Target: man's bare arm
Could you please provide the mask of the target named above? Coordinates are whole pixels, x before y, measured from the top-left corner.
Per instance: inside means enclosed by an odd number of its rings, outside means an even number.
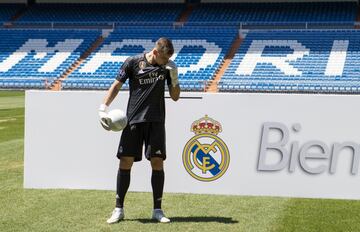
[[[106,104],[104,105],[109,106],[115,98],[120,90],[123,84],[123,83],[117,80],[115,80],[109,89],[105,98],[104,99],[103,104]]]
[[[176,85],[175,87],[171,85],[169,87],[170,98],[171,96],[172,100],[177,101],[179,99],[181,90],[180,89],[179,85]]]

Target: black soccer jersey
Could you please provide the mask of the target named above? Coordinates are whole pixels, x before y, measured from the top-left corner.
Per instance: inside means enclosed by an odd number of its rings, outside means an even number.
[[[116,78],[119,81],[123,83],[129,78],[129,85],[130,93],[127,110],[127,116],[130,124],[142,122],[165,122],[165,100],[164,102],[165,80],[169,86],[171,83],[171,79],[168,71],[162,66],[150,64],[145,58],[145,54],[130,57],[124,62]]]

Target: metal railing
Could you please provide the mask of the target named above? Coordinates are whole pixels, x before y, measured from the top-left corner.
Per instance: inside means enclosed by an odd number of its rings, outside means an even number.
[[[58,29],[62,28],[83,29],[112,29],[128,27],[142,27],[157,28],[166,27],[170,28],[195,27],[204,28],[202,27],[210,28],[208,27],[217,28],[238,28],[242,30],[281,29],[352,29],[360,26],[360,22],[350,21],[344,21],[338,22],[332,21],[328,22],[324,21],[315,22],[280,22],[256,21],[244,22],[230,21],[222,22],[224,21],[216,22],[174,22],[170,21],[164,22],[117,22],[95,21],[71,22],[65,21],[43,22],[37,22],[33,21],[29,22],[25,21],[16,21],[12,22],[2,22],[3,27],[12,28],[35,28]]]

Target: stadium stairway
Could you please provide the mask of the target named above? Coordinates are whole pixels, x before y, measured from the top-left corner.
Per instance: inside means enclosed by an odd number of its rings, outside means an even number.
[[[356,18],[355,22],[356,20],[355,29],[360,29],[360,6],[358,6],[357,14]]]
[[[244,39],[239,36],[238,35],[232,44],[230,49],[228,53],[225,57],[223,62],[215,73],[213,80],[211,81],[207,87],[206,92],[218,92],[218,84],[226,70],[229,66],[236,53],[240,46],[243,40]]]
[[[104,42],[105,38],[101,34],[95,41],[79,58],[79,59],[74,62],[61,76],[58,80],[54,81],[54,83],[51,87],[51,90],[56,91],[62,90],[61,89],[61,84],[63,80],[67,78],[70,74],[80,66],[91,54],[93,52]]]
[[[22,16],[25,12],[27,10],[27,6],[22,4],[14,4],[13,6],[12,13],[8,15],[8,18],[3,22],[4,28],[8,28],[12,27],[12,23]],[[0,6],[6,8],[6,6]],[[11,12],[11,10],[8,11]]]
[[[16,21],[17,20],[25,13],[28,8],[28,6],[25,7],[20,9],[10,18],[10,22],[11,21],[10,23]]]
[[[191,3],[193,4],[187,4],[187,5],[186,9],[182,12],[176,22],[177,23],[178,23],[182,24],[187,22],[188,20],[188,19],[193,11],[193,10],[199,6],[199,4]]]

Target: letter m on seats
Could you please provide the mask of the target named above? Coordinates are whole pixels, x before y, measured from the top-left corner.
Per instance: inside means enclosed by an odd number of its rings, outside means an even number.
[[[67,39],[62,42],[58,42],[54,47],[47,47],[48,43],[46,39],[30,39],[25,43],[16,51],[0,63],[0,72],[6,72],[10,70],[14,66],[26,57],[32,51],[36,53],[33,59],[44,59],[48,54],[53,56],[45,62],[43,66],[38,69],[39,72],[52,72],[56,70],[64,61],[70,57],[71,53],[75,51],[80,45],[83,41],[83,39]]]

